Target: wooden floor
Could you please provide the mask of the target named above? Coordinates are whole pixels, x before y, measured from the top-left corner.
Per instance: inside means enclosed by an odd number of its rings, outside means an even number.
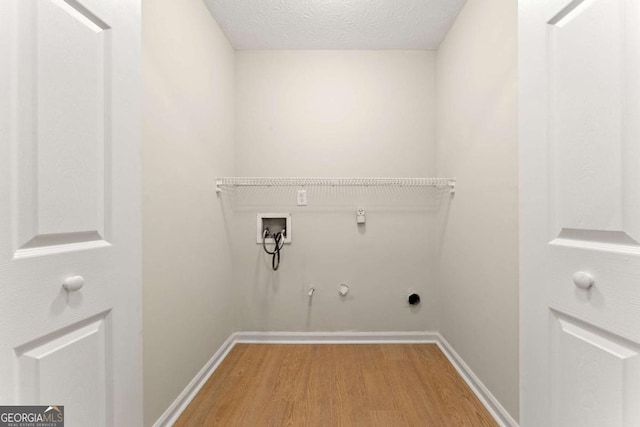
[[[436,345],[432,344],[358,344],[354,345],[340,344],[298,345],[238,344],[232,350],[181,416],[175,426],[424,426],[496,426],[496,423]]]

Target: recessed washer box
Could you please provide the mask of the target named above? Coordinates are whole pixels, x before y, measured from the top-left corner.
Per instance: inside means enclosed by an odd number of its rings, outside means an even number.
[[[267,227],[271,234],[279,233],[283,228],[286,228],[286,233],[284,243],[291,243],[292,236],[291,215],[290,213],[257,213],[257,243],[262,244],[263,242],[263,232]],[[265,239],[266,243],[274,244],[275,242],[271,236]]]

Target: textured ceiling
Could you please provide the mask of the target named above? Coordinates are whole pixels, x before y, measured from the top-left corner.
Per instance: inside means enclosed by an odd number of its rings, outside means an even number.
[[[263,49],[436,49],[453,22],[466,0],[203,0],[235,49],[240,50]]]

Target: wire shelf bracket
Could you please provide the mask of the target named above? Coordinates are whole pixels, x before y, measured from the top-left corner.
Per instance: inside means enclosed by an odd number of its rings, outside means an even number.
[[[455,194],[456,188],[456,178],[382,178],[360,177],[356,178],[318,177],[220,177],[215,180],[216,188],[216,193],[220,193],[224,187],[249,186],[263,187],[280,186],[295,186],[299,187],[312,186],[398,186],[423,186],[449,189],[450,194]]]

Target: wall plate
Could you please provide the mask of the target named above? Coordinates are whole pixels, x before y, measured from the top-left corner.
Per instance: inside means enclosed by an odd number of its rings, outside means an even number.
[[[257,243],[263,244],[262,233],[264,229],[263,225],[265,219],[282,219],[283,224],[286,224],[286,228],[287,232],[285,238],[284,243],[291,244],[292,236],[291,213],[257,213],[257,220],[256,239]],[[266,238],[265,241],[267,243],[274,244],[275,242],[273,238]]]

